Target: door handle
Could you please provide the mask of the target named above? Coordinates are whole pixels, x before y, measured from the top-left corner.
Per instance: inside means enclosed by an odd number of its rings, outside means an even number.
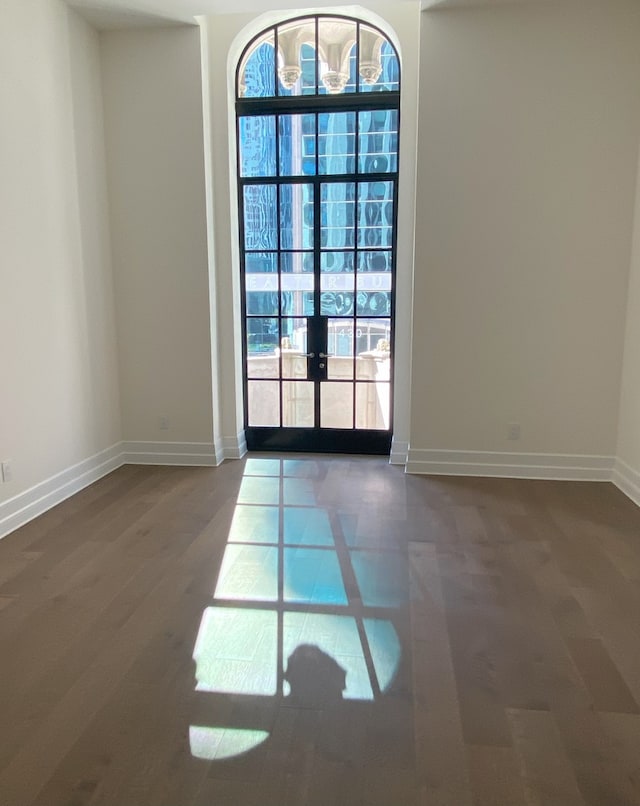
[[[311,359],[315,358],[315,353],[313,352],[308,353],[302,354],[302,357],[306,357]]]
[[[332,357],[332,354],[327,354],[323,352],[320,352],[319,355],[320,358],[325,358]]]

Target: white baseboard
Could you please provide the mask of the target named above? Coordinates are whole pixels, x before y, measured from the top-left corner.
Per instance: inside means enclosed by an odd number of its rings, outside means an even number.
[[[139,442],[130,441],[122,443],[123,464],[140,464],[176,466],[199,466],[214,467],[219,465],[223,459],[219,457],[220,452],[216,445],[209,443],[150,442],[145,441]]]
[[[223,440],[219,436],[215,436],[213,446],[216,465],[218,467],[225,460]]]
[[[243,431],[234,438],[218,440],[213,444],[205,443],[137,442],[133,441],[118,443],[72,466],[5,501],[0,503],[0,539],[27,523],[124,464],[136,464],[178,466],[196,466],[217,467],[226,458],[241,458],[247,450]]]
[[[409,442],[395,440],[395,436],[392,440],[391,449],[389,460],[389,464],[394,465],[406,465],[408,456],[409,446]]]
[[[247,453],[246,441],[242,432],[235,437],[223,438],[215,443],[174,443],[130,442],[118,443],[47,479],[0,504],[0,539],[124,464],[182,465],[216,467],[225,459],[239,459]],[[640,473],[619,459],[604,456],[447,451],[411,449],[407,443],[397,443],[392,446],[390,464],[404,464],[403,455],[406,460],[406,472],[414,474],[502,477],[511,478],[600,481],[611,481],[640,507]]]
[[[124,464],[137,464],[179,466],[196,466],[217,467],[226,458],[233,458],[227,455],[223,441],[215,444],[203,443],[128,442],[118,443],[78,463],[24,491],[0,504],[0,539],[27,523]],[[234,439],[234,451],[241,455],[242,443]]]
[[[222,444],[224,459],[240,459],[248,452],[244,429],[234,437],[222,437]]]
[[[16,529],[22,526],[119,467],[123,464],[122,445],[118,443],[54,475],[0,504],[0,539]]]
[[[613,469],[612,478],[613,483],[638,506],[640,506],[640,473],[618,458],[617,458]]]
[[[585,455],[531,454],[455,451],[424,449],[413,449],[409,447],[406,469],[407,474],[452,475],[536,479],[604,481],[611,481],[615,457]]]

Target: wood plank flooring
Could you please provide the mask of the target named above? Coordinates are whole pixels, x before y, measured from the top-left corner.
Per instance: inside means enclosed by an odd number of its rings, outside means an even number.
[[[610,484],[408,476],[379,458],[258,454],[212,469],[125,466],[0,542],[0,806],[640,806],[640,510]]]

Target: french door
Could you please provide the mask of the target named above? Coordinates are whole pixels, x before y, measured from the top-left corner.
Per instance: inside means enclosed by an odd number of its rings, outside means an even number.
[[[319,94],[314,96],[242,99],[238,101],[240,237],[243,295],[245,432],[249,449],[374,453],[389,453],[392,434],[393,332],[398,156],[398,93],[355,93],[344,95]]]

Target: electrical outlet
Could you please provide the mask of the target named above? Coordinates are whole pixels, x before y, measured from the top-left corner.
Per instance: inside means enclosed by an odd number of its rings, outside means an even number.
[[[510,440],[519,440],[521,435],[521,427],[519,423],[511,423],[508,427],[508,431],[507,438]]]
[[[1,468],[2,482],[6,483],[12,481],[13,477],[12,467],[10,461],[6,461],[1,463]]]
[[[161,416],[159,419],[159,426],[160,430],[169,430],[170,426],[169,425],[169,420],[167,416]]]

